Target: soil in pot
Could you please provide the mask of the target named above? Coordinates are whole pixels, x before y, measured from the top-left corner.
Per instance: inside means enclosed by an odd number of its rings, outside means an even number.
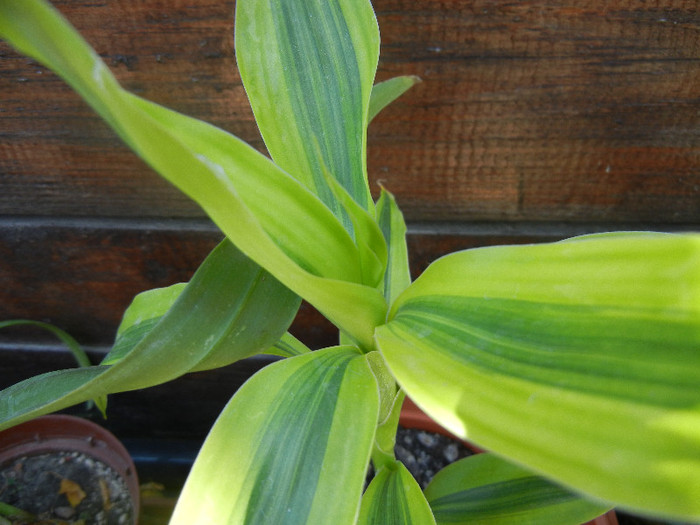
[[[102,462],[83,453],[72,451],[62,451],[21,457],[0,469],[0,501],[32,515],[32,518],[25,514],[8,518],[13,525],[35,524],[116,525],[130,525],[134,523],[134,511],[128,487],[116,471]]]

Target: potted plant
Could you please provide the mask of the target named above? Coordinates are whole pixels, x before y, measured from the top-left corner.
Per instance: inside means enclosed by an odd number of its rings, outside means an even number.
[[[367,125],[378,112],[417,81],[404,76],[374,85],[380,34],[368,0],[238,0],[236,4],[236,52],[240,73],[271,159],[226,132],[123,91],[100,58],[58,13],[42,0],[0,1],[0,34],[17,49],[55,70],[111,125],[127,144],[159,173],[197,202],[226,235],[188,283],[142,293],[127,310],[112,350],[99,366],[42,375],[11,387],[0,393],[0,420],[4,428],[92,397],[158,384],[190,371],[214,368],[263,351],[286,357],[255,374],[233,397],[209,433],[181,495],[171,523],[581,523],[617,505],[643,513],[700,521],[700,236],[637,232],[585,236],[551,244],[493,247],[453,253],[436,261],[413,283],[409,278],[403,217],[391,194],[383,189],[376,203],[371,196],[365,165]],[[392,453],[401,404],[406,394],[445,428],[491,452],[457,462],[438,474],[424,493]],[[286,332],[302,296],[339,328],[339,345],[312,352]],[[378,473],[363,494],[364,475],[370,460]]]
[[[83,418],[62,414],[42,416],[0,432],[0,481],[2,485],[0,515],[12,519],[22,519],[29,523],[77,523],[82,519],[84,523],[121,524],[136,523],[139,511],[139,486],[135,466],[128,452],[117,438],[103,427]]]

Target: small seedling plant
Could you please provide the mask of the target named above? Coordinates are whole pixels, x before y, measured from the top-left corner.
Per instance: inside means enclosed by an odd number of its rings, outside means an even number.
[[[376,114],[415,83],[414,77],[400,77],[374,84],[380,44],[376,17],[368,0],[237,0],[235,18],[235,47],[238,67],[269,157],[221,129],[162,107],[122,89],[102,60],[64,19],[44,0],[0,0],[0,35],[21,52],[48,66],[69,83],[144,161],[200,205],[227,238],[209,255],[189,282],[141,293],[126,310],[113,348],[100,365],[54,372],[32,378],[0,392],[0,424],[4,427],[93,398],[159,384],[189,372],[224,366],[257,353],[271,353],[282,357],[250,378],[225,407],[202,447],[172,517],[171,524],[227,524],[582,523],[616,506],[684,521],[700,518],[700,236],[691,234],[615,233],[584,236],[548,244],[481,248],[453,253],[434,262],[413,283],[409,275],[404,219],[393,196],[383,188],[376,202],[371,195],[366,166],[367,127]],[[399,411],[406,394],[448,430],[490,451],[458,461],[440,472],[423,492],[393,452]],[[286,332],[303,298],[339,328],[339,345],[313,351]],[[365,474],[371,461],[377,474],[364,491]]]

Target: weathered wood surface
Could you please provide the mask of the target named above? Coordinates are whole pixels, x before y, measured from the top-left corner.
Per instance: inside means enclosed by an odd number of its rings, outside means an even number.
[[[700,13],[694,0],[586,2],[583,8],[560,2],[451,1],[375,0],[383,40],[379,79],[401,74],[418,74],[424,82],[378,118],[370,130],[369,166],[373,189],[379,181],[396,194],[409,220],[487,220],[650,221],[662,223],[700,222]],[[3,46],[0,51],[0,214],[26,215],[200,217],[202,212],[153,174],[53,75]],[[232,29],[233,2],[208,0],[89,2],[59,0],[54,2],[84,34],[128,88],[148,98],[219,125],[262,148],[235,66]]]
[[[411,70],[425,79],[425,84],[388,113],[375,129],[372,165],[408,208],[411,219],[488,218],[527,219],[697,221],[700,216],[700,187],[699,182],[700,110],[700,17],[697,2],[586,2],[577,7],[570,2],[388,2],[380,7],[385,35],[383,74]],[[392,135],[400,139],[392,146]]]

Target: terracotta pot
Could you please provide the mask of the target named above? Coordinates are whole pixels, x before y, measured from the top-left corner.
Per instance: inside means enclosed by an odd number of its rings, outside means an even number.
[[[138,478],[134,464],[127,450],[115,436],[102,427],[85,419],[67,415],[49,415],[37,418],[0,432],[0,467],[21,456],[34,456],[40,454],[64,451],[75,451],[91,457],[110,467],[120,475],[129,490],[133,506],[134,516],[138,519],[140,502]]]
[[[415,428],[437,433],[462,441],[465,445],[476,453],[485,452],[478,447],[454,435],[442,427],[426,414],[410,399],[406,396],[401,412],[399,424],[406,428]],[[614,509],[583,525],[618,525],[617,517]]]

